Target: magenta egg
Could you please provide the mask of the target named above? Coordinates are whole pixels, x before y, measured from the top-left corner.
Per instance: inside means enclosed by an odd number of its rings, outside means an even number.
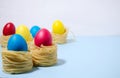
[[[48,46],[52,45],[52,38],[51,34],[47,29],[43,28],[40,30],[39,30],[34,38],[34,42],[36,46],[40,47],[42,43],[44,46]]]

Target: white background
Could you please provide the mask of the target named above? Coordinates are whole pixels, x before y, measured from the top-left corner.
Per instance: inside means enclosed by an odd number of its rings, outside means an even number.
[[[120,35],[120,0],[0,0],[0,26],[1,32],[0,34],[2,34],[2,29],[4,25],[5,24],[10,21],[14,23],[16,26],[16,27],[21,24],[25,24],[26,25],[30,28],[34,25],[38,25],[41,27],[45,27],[51,30],[51,27],[54,20],[59,19],[72,31],[77,35],[88,36],[100,36],[102,35],[107,36],[116,35]]]

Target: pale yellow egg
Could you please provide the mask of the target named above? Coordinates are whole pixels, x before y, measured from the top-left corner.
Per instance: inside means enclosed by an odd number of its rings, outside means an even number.
[[[26,25],[19,25],[16,30],[16,34],[21,34],[19,35],[23,36],[23,38],[27,41],[31,40],[32,38],[32,37],[29,30]]]

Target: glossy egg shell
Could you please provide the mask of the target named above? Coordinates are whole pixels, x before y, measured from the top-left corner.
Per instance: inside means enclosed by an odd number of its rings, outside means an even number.
[[[52,38],[51,34],[47,29],[43,28],[44,29],[39,30],[34,39],[34,42],[36,46],[40,47],[42,43],[44,46],[48,46],[52,45]]]
[[[19,35],[23,36],[23,38],[27,41],[29,41],[31,39],[31,35],[29,30],[27,26],[25,25],[19,25],[16,30],[16,34],[21,34]]]
[[[12,22],[8,22],[7,25],[6,23],[3,29],[3,35],[6,35],[4,36],[15,34],[15,26]]]
[[[36,34],[40,29],[40,27],[38,26],[34,26],[30,29],[30,33],[31,33],[33,38],[34,38]]]
[[[63,34],[65,32],[65,28],[63,24],[60,20],[56,20],[56,22],[55,20],[52,26],[52,32],[56,34]]]
[[[15,34],[11,36],[8,41],[8,45],[7,46],[8,50],[19,51],[27,51],[28,49],[27,44],[25,40],[22,36],[18,34]]]

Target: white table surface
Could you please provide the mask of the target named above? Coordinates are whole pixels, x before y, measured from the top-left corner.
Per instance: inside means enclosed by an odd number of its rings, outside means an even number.
[[[113,36],[109,37],[77,37],[75,41],[68,40],[68,43],[62,45],[58,45],[58,61],[57,65],[49,67],[42,67],[32,68],[34,69],[30,72],[22,74],[9,74],[5,73],[2,71],[2,67],[1,58],[0,59],[0,78],[120,78],[120,36]],[[1,53],[1,49],[0,51]]]

